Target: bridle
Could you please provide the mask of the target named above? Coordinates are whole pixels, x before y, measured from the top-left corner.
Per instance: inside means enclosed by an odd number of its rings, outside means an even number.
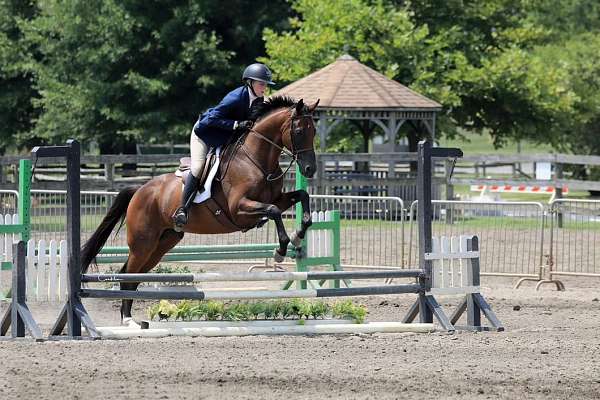
[[[290,137],[291,151],[275,142],[253,128],[250,129],[248,135],[253,135],[270,144],[279,150],[284,154],[291,156],[292,160],[286,170],[274,177],[272,173],[267,172],[254,158],[246,149],[243,142],[241,147],[245,154],[255,166],[259,168],[265,176],[267,181],[274,181],[282,178],[289,170],[294,163],[297,162],[298,156],[301,153],[314,150],[310,147],[297,150],[295,138],[305,134],[304,129],[301,128],[299,123],[302,119],[309,118],[313,118],[313,114],[307,113],[296,115],[294,110],[290,120],[290,124],[289,133]]]

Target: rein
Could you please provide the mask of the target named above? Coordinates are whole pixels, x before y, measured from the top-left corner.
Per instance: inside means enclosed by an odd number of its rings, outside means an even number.
[[[266,178],[266,181],[270,182],[281,179],[290,169],[295,162],[297,162],[298,155],[304,152],[313,150],[310,148],[306,148],[298,150],[295,149],[294,136],[294,121],[304,118],[312,118],[312,114],[303,114],[299,116],[292,116],[290,124],[290,142],[292,147],[292,151],[290,151],[284,147],[279,145],[264,135],[253,128],[250,129],[248,135],[252,134],[262,140],[266,142],[292,158],[292,160],[287,168],[280,174],[274,177],[273,174],[266,171],[245,148],[244,143],[240,146],[246,155],[254,165],[258,167]]]

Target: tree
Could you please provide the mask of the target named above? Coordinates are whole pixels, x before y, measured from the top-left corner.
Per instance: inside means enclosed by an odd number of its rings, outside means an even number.
[[[208,106],[207,97],[217,86],[223,68],[227,66],[232,53],[218,48],[219,41],[216,35],[206,28],[204,11],[200,5],[192,1],[90,0],[76,0],[70,1],[48,0],[40,4],[40,13],[26,29],[26,39],[37,47],[42,58],[32,67],[40,97],[34,104],[41,112],[32,134],[57,142],[73,135],[83,140],[97,139],[102,149],[112,152],[121,150],[125,144],[135,142],[165,141],[187,137],[193,122],[201,108]]]
[[[585,154],[596,155],[600,154],[600,32],[597,33],[584,33],[570,37],[567,41],[543,47],[536,49],[535,55],[544,62],[559,65],[567,72],[568,79],[563,84],[569,87],[576,95],[572,113],[563,115],[562,122],[562,132],[561,139],[556,146],[560,151],[578,154]]]
[[[551,34],[553,39],[557,41],[563,40],[568,40],[575,35],[592,32],[598,32],[600,29],[600,3],[596,0],[545,0],[537,3],[537,7],[531,10],[528,16],[534,23],[544,26]]]
[[[32,119],[37,115],[30,100],[37,95],[32,83],[32,76],[27,70],[27,66],[30,55],[30,50],[22,40],[22,32],[19,26],[19,20],[29,20],[35,15],[37,8],[33,2],[18,0],[0,0],[0,88],[0,128],[0,154],[4,153],[10,146],[21,144],[19,139],[32,128]]]
[[[530,138],[541,140],[557,140],[556,131],[551,129],[557,117],[571,108],[575,96],[560,82],[566,77],[562,69],[544,63],[530,54],[531,49],[549,40],[550,34],[544,27],[532,24],[527,17],[531,9],[527,0],[485,0],[469,2],[454,0],[424,0],[388,2],[381,0],[333,0],[326,2],[315,0],[297,0],[293,6],[300,17],[291,20],[292,30],[280,34],[266,28],[264,35],[268,56],[266,60],[273,66],[279,80],[292,81],[330,63],[347,49],[351,55],[388,76],[440,102],[446,108],[439,125],[444,135],[454,135],[456,127],[490,134],[498,146],[508,139]]]
[[[240,84],[241,73],[246,66],[265,54],[265,44],[262,38],[262,31],[266,28],[279,32],[290,28],[288,19],[293,13],[290,3],[286,1],[256,0],[230,0],[226,1],[204,0],[202,6],[205,11],[206,25],[218,35],[220,41],[219,48],[229,50],[232,54],[228,68],[224,69],[221,79],[222,87],[221,91],[215,95],[219,98],[232,88]]]

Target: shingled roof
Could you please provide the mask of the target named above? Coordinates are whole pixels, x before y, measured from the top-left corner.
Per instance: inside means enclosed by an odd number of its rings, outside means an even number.
[[[417,110],[438,111],[442,108],[440,104],[422,95],[370,68],[348,55],[343,55],[333,63],[277,91],[275,95],[287,95],[310,102],[320,98],[319,108],[344,109],[357,109],[400,110],[404,111]]]

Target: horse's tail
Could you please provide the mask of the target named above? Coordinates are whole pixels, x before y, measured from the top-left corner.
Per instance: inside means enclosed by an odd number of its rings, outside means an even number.
[[[99,226],[90,238],[86,242],[82,248],[81,255],[81,269],[82,273],[86,273],[90,265],[108,239],[112,231],[120,219],[124,219],[129,204],[133,196],[140,187],[130,187],[124,189],[118,193],[117,197]]]

